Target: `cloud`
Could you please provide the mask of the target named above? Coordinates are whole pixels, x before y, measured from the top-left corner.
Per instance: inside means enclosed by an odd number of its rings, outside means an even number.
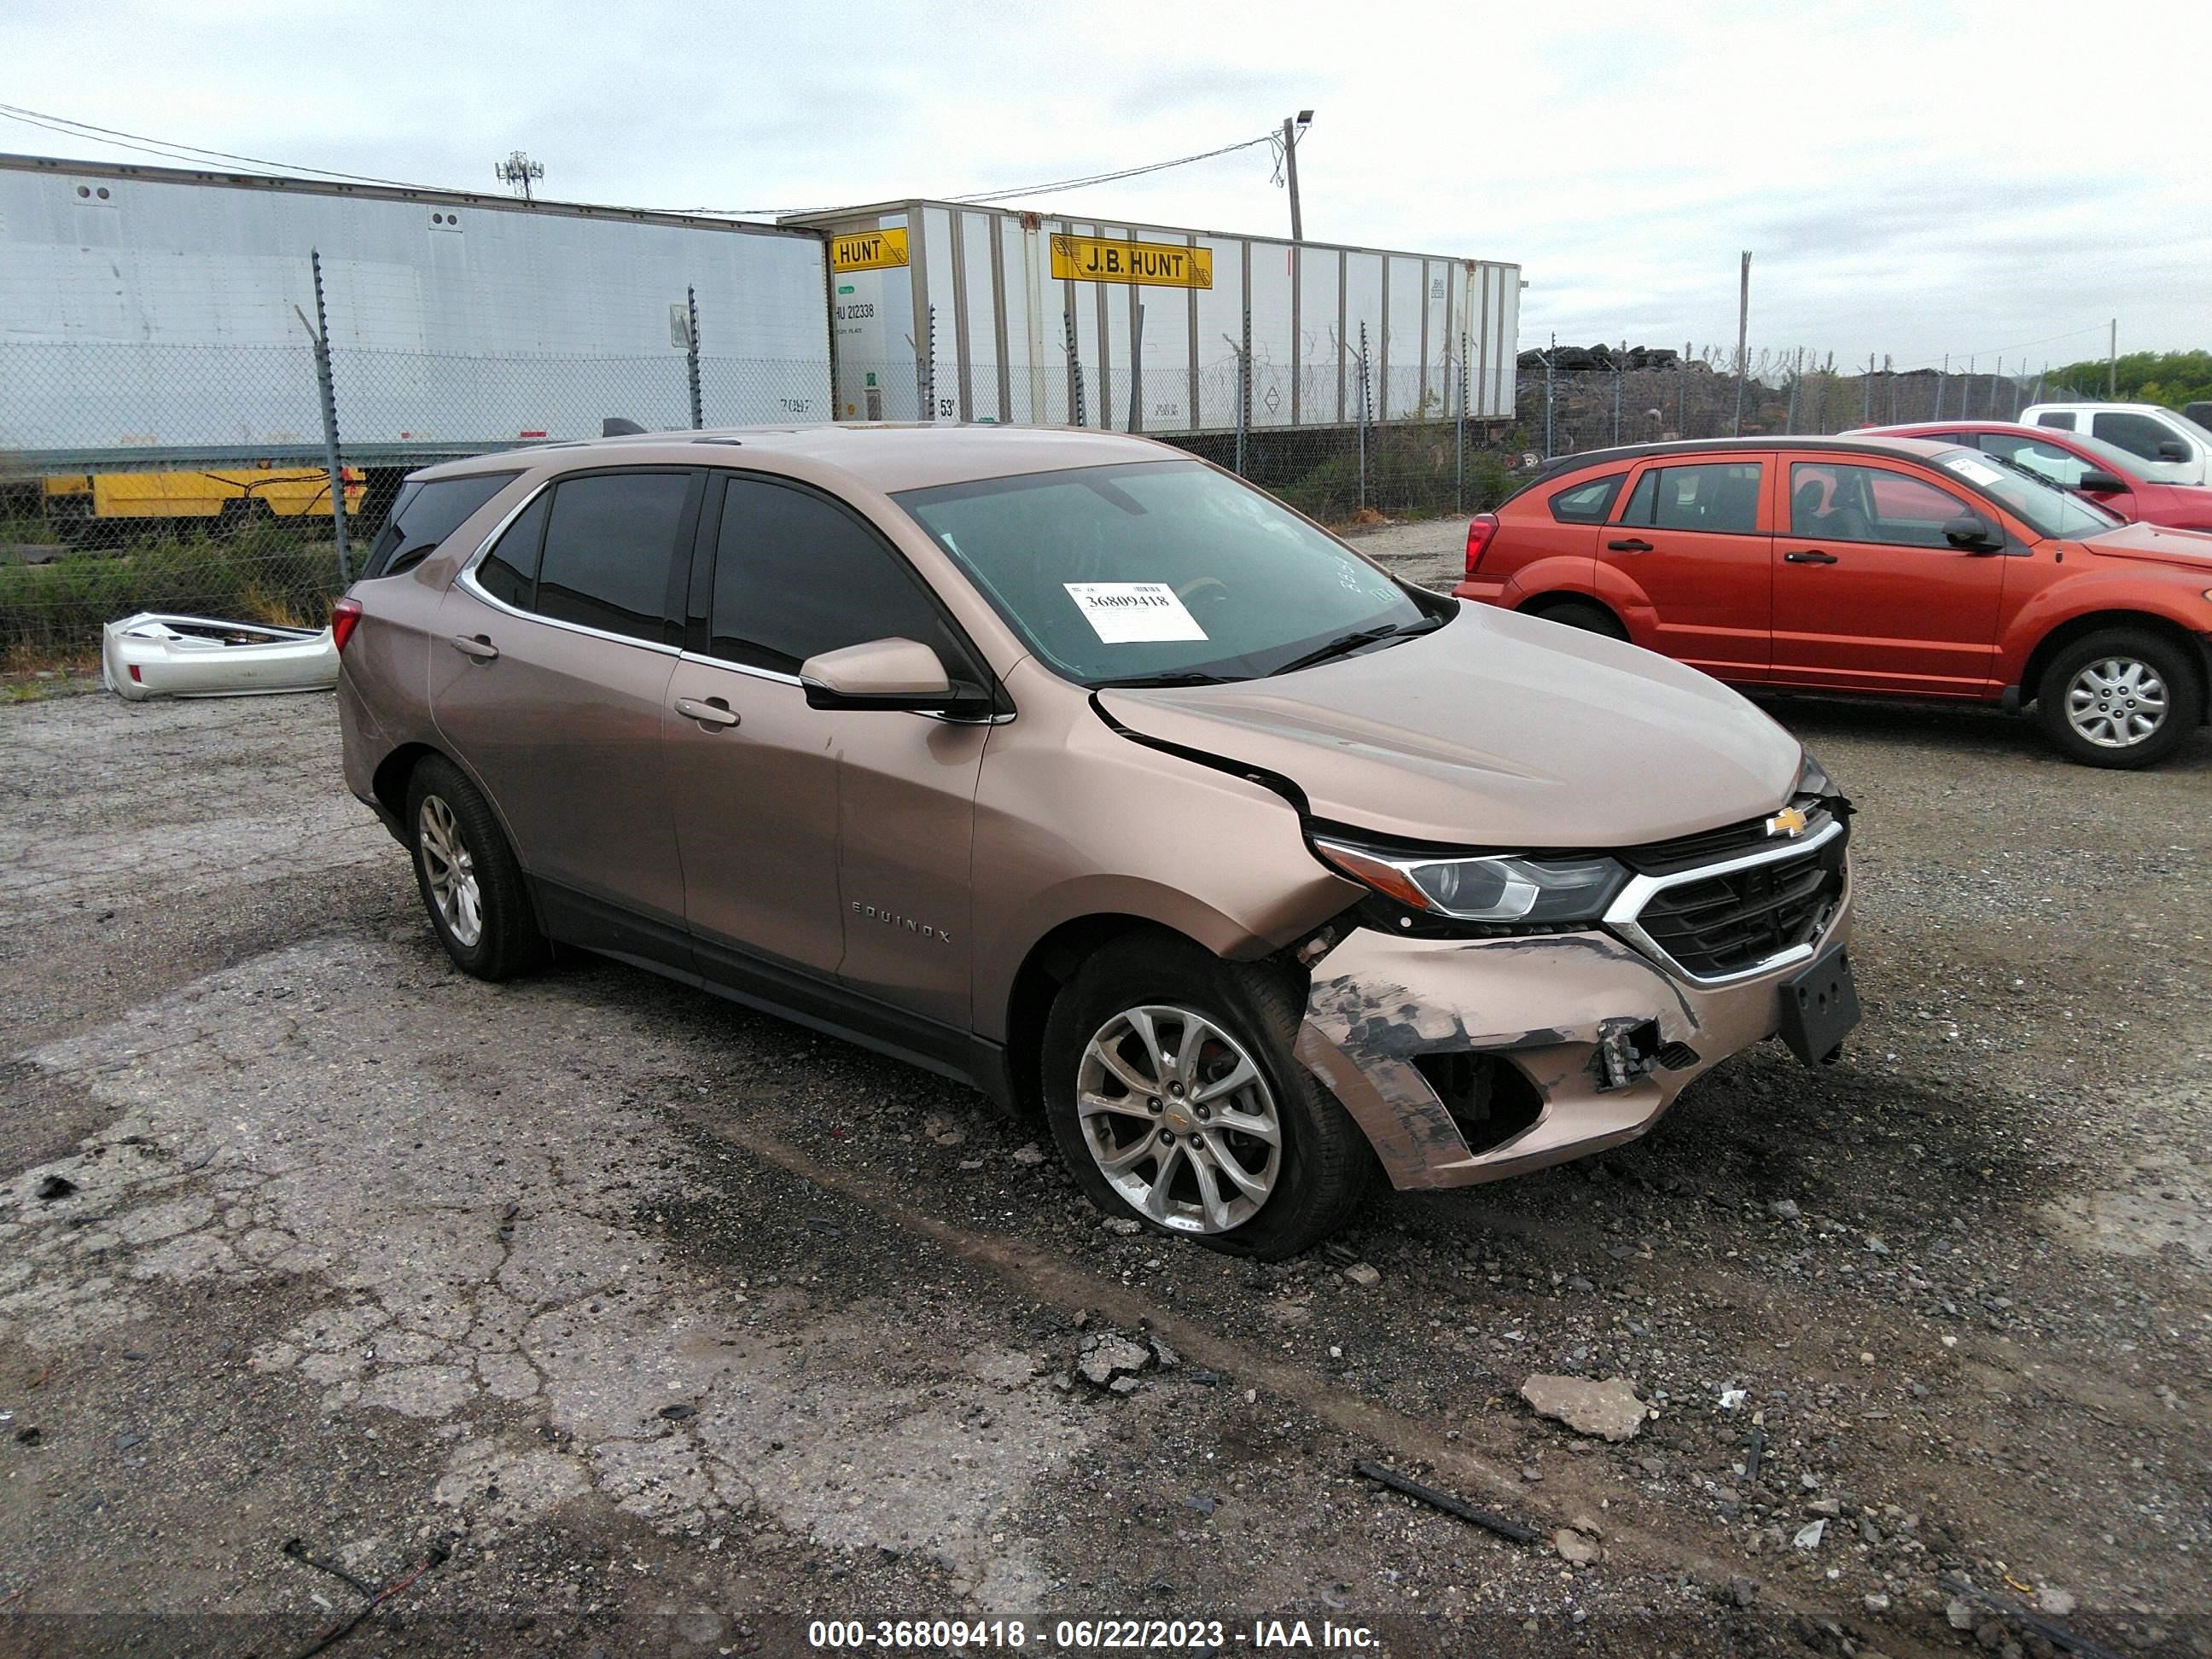
[[[997,0],[842,0],[836,7],[715,7],[675,0],[490,0],[471,6],[397,0],[325,28],[275,0],[114,0],[97,55],[81,50],[81,8],[60,0],[17,0],[0,21],[0,64],[39,65],[0,99],[200,144],[425,182],[489,190],[493,160],[520,145],[546,163],[549,196],[653,206],[799,207],[975,191],[1111,170],[1257,135],[1302,106],[1318,112],[1299,157],[1308,234],[1322,239],[1521,262],[1527,336],[1734,343],[1737,252],[1753,249],[1753,333],[1766,341],[1920,360],[2094,326],[2120,312],[2124,341],[2176,346],[2206,343],[2202,282],[2212,234],[2212,173],[2198,163],[2202,65],[2212,58],[2212,10],[2108,3],[2095,26],[2105,37],[2156,43],[2128,57],[2126,118],[2062,120],[2066,70],[2084,24],[2064,0],[2014,0],[2002,11],[1819,0],[1784,7],[1722,0],[1661,9],[1615,0],[1544,12],[1434,1],[1348,8],[1313,0],[1116,0],[1115,6],[1044,8]],[[1024,205],[1079,209],[1094,216],[1281,234],[1289,215],[1263,149]],[[0,124],[0,144],[39,153],[101,155],[100,148]]]

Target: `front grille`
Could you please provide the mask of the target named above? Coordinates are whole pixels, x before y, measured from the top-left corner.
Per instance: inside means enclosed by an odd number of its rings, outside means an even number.
[[[1794,946],[1812,942],[1840,896],[1844,881],[1844,837],[1840,836],[1802,855],[1664,887],[1647,899],[1635,921],[1646,936],[1687,974],[1708,980],[1744,971]]]
[[[1621,850],[1615,856],[1638,873],[1658,876],[1672,874],[1775,846],[1777,838],[1765,828],[1771,814],[1665,842],[1650,843]],[[1804,793],[1790,802],[1806,814],[1807,824],[1801,836],[1816,836],[1835,816],[1828,803],[1817,796]]]

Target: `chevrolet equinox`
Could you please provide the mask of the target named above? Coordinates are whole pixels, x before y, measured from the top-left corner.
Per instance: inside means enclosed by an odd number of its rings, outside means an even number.
[[[1849,805],[1793,738],[1717,680],[1622,642],[1409,586],[1262,492],[1190,455],[1135,437],[1066,429],[848,427],[630,435],[447,463],[410,478],[336,620],[346,781],[410,852],[431,927],[461,970],[492,981],[528,971],[556,940],[610,956],[961,1079],[1014,1109],[1041,1109],[1077,1183],[1103,1210],[1223,1249],[1279,1257],[1337,1228],[1377,1167],[1399,1188],[1450,1188],[1542,1167],[1642,1135],[1688,1081],[1745,1046],[1778,1036],[1808,1065],[1831,1056],[1859,1012],[1847,957]]]

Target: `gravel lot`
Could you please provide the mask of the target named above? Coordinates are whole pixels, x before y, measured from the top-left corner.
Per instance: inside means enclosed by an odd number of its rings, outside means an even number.
[[[0,709],[0,1648],[44,1652],[300,1653],[368,1599],[285,1545],[380,1589],[429,1563],[336,1650],[588,1653],[803,1651],[808,1618],[1030,1614],[1224,1620],[1230,1650],[1252,1650],[1255,1619],[1366,1626],[1394,1651],[2052,1652],[2051,1642],[1938,1582],[1960,1577],[2111,1650],[2212,1653],[2212,964],[2206,854],[2212,739],[2149,775],[2100,775],[2061,764],[2016,720],[1800,702],[1776,708],[1859,800],[1860,974],[1869,1018],[1839,1066],[1811,1074],[1771,1044],[1701,1080],[1646,1140],[1598,1160],[1454,1195],[1376,1197],[1340,1250],[1261,1267],[1116,1233],[1079,1202],[1040,1133],[924,1074],[621,968],[582,958],[508,988],[459,977],[434,948],[401,852],[343,791],[327,696],[143,706],[86,696]],[[1608,1444],[1533,1415],[1516,1395],[1531,1372],[1626,1377],[1652,1408],[1634,1439]],[[1516,1545],[1359,1479],[1358,1459],[1383,1462],[1539,1530]],[[1384,531],[1369,545],[1427,580],[1449,575],[1461,530],[1450,524]],[[1134,1392],[1110,1394],[1069,1375],[1096,1335],[1144,1343]]]

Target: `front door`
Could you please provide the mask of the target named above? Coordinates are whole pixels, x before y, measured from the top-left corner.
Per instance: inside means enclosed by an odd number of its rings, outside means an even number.
[[[640,916],[664,943],[682,946],[683,881],[663,768],[662,721],[677,655],[674,625],[678,543],[687,545],[702,475],[685,469],[631,469],[567,476],[534,496],[483,557],[446,592],[431,647],[430,700],[434,720],[456,755],[487,791],[561,936],[618,952],[661,955],[634,925]]]
[[[689,921],[702,969],[738,980],[763,957],[944,1028],[969,1030],[970,851],[974,793],[988,727],[891,711],[810,709],[797,671],[810,656],[879,638],[908,637],[933,646],[955,679],[977,680],[973,654],[896,549],[856,512],[826,495],[784,480],[731,473],[712,500],[692,605],[691,641],[671,684],[671,750]]]
[[[1771,538],[1763,528],[1761,492],[1770,456],[1659,462],[1645,466],[1629,488],[1620,509],[1596,538],[1601,592],[1613,597],[1635,642],[1733,683],[1759,682],[1768,675],[1771,599]]]
[[[1990,519],[1988,511],[1900,465],[1812,459],[1789,463],[1790,534],[1775,538],[1774,679],[1779,684],[1917,696],[1987,697],[1998,689],[1996,636],[2005,555],[1972,552],[1949,544],[1943,526],[1963,514]]]

